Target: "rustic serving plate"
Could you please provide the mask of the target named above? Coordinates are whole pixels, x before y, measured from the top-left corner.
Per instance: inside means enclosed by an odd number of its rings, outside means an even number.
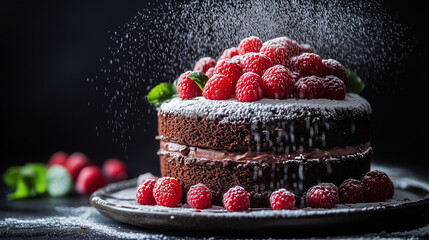
[[[414,177],[409,171],[402,169],[385,169],[381,169],[388,173],[395,185],[395,194],[392,200],[377,203],[339,204],[334,209],[314,209],[308,208],[293,210],[274,211],[270,209],[254,208],[244,212],[229,213],[223,207],[217,206],[203,210],[196,210],[185,204],[179,207],[171,208],[156,206],[143,206],[138,204],[135,197],[137,180],[133,179],[109,185],[93,193],[90,199],[91,203],[102,215],[120,222],[146,228],[185,232],[246,235],[273,234],[303,235],[352,233],[396,230],[426,221],[429,214],[429,184],[425,181]]]

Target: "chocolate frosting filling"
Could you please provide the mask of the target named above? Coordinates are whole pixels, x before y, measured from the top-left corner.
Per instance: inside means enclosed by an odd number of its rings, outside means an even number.
[[[293,160],[298,161],[315,161],[338,160],[345,156],[360,154],[365,154],[372,150],[370,142],[366,142],[356,146],[351,146],[337,147],[322,149],[315,149],[308,151],[299,150],[291,153],[284,154],[270,151],[258,152],[254,151],[242,152],[216,150],[185,145],[164,141],[160,141],[160,149],[158,153],[160,155],[178,155],[185,158],[191,158],[200,160],[223,161],[248,162],[280,162]]]

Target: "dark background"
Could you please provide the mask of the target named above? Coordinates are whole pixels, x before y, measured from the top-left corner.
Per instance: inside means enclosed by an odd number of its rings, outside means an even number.
[[[59,150],[70,152],[81,151],[100,164],[108,157],[117,157],[127,162],[133,176],[146,171],[159,172],[157,155],[158,143],[154,138],[156,134],[156,114],[148,115],[148,123],[136,127],[134,139],[128,143],[128,150],[124,151],[123,146],[118,142],[114,142],[111,137],[97,136],[95,128],[105,131],[100,122],[100,114],[87,105],[94,92],[93,88],[86,82],[87,77],[96,75],[100,70],[99,60],[106,52],[109,42],[109,33],[125,23],[141,9],[153,7],[144,1],[24,1],[0,0],[0,38],[1,120],[1,145],[0,173],[12,165],[20,165],[28,161],[46,162],[52,153]],[[372,127],[372,140],[375,162],[410,168],[422,174],[429,170],[429,160],[426,156],[429,133],[428,104],[427,98],[428,64],[429,23],[426,16],[429,9],[427,1],[389,1],[384,4],[392,14],[398,14],[400,21],[410,28],[410,32],[416,41],[410,48],[416,49],[400,67],[399,73],[383,80],[382,87],[368,86],[361,95],[369,100],[373,108]],[[142,103],[142,109],[149,106]]]

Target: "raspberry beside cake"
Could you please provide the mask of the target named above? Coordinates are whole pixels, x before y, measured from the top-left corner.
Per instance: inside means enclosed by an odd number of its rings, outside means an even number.
[[[369,170],[372,149],[370,145],[370,121],[371,109],[369,103],[357,94],[345,92],[352,85],[359,86],[355,79],[349,79],[345,69],[340,63],[334,60],[324,60],[316,54],[307,52],[315,50],[284,37],[270,40],[262,44],[258,38],[252,37],[242,41],[239,46],[238,53],[233,56],[224,53],[213,68],[214,61],[209,58],[204,58],[197,62],[196,69],[207,70],[183,73],[176,83],[156,87],[148,96],[149,101],[158,106],[158,139],[160,143],[159,155],[162,175],[176,178],[182,186],[184,197],[191,186],[200,183],[205,184],[212,192],[214,205],[222,205],[223,194],[232,187],[239,185],[249,193],[251,207],[268,207],[271,193],[281,188],[285,188],[299,195],[320,182],[330,182],[339,185],[348,178],[359,178]],[[210,72],[210,78],[204,74]]]

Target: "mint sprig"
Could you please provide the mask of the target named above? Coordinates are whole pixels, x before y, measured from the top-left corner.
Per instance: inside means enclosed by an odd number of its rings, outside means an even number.
[[[176,87],[174,84],[170,83],[161,83],[156,86],[148,93],[147,98],[150,103],[157,107],[159,107],[163,103],[170,100],[171,99],[176,96],[177,96],[177,92]]]
[[[47,167],[45,164],[37,163],[28,163],[23,166],[14,166],[7,169],[3,176],[3,179],[7,186],[8,186],[16,191],[8,195],[8,199],[12,200],[17,199],[33,197],[44,194],[47,190],[48,184],[46,177]]]
[[[205,74],[200,71],[195,71],[191,73],[187,76],[191,79],[198,85],[201,90],[202,91],[203,91],[206,84],[209,79]]]
[[[357,74],[350,70],[346,68],[346,74],[348,78],[348,82],[346,88],[346,92],[350,93],[354,93],[358,94],[363,91],[364,87],[365,89],[365,84],[363,83],[361,79]]]
[[[150,103],[157,107],[161,106],[163,103],[168,101],[172,99],[173,98],[178,96],[177,90],[177,86],[179,78],[178,78],[172,83],[161,83],[156,86],[150,91],[146,97]],[[194,81],[199,87],[202,91],[203,91],[206,84],[209,79],[205,74],[200,71],[194,71],[187,76]]]

